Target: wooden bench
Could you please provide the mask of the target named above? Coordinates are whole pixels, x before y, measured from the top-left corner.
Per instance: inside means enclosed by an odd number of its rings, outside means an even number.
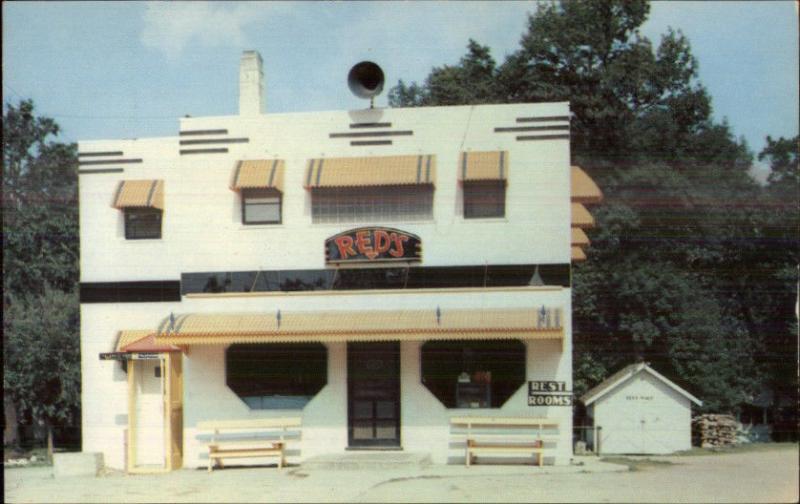
[[[465,454],[467,467],[474,463],[478,454],[493,453],[510,454],[521,454],[535,456],[539,466],[543,466],[543,457],[545,450],[544,441],[556,440],[557,436],[542,436],[542,430],[546,428],[557,429],[560,423],[556,420],[541,418],[519,417],[454,417],[450,419],[451,426],[466,428],[466,447]]]
[[[290,418],[273,418],[263,419],[207,421],[198,422],[198,429],[205,431],[212,431],[211,439],[208,443],[208,472],[212,471],[215,463],[224,468],[222,459],[231,458],[243,458],[278,457],[278,468],[282,468],[285,463],[285,455],[286,437],[289,429],[301,427],[301,418],[297,417]]]

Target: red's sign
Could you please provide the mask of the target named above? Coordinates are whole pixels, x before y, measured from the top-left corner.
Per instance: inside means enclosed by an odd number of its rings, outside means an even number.
[[[421,261],[421,241],[418,236],[397,229],[380,227],[362,227],[343,232],[326,239],[325,243],[326,263],[352,262],[413,261]]]

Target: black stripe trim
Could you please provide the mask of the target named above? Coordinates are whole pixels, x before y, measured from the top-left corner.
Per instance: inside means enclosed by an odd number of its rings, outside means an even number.
[[[133,158],[129,159],[117,159],[101,160],[83,161],[79,161],[79,166],[97,165],[108,164],[126,164],[141,163],[144,161],[140,158]]]
[[[505,170],[505,151],[501,151],[500,153],[499,166],[499,176],[501,180],[505,180],[504,172]]]
[[[417,167],[416,182],[418,185],[421,181],[422,163],[422,161],[423,157],[424,156],[420,155],[417,160]]]
[[[494,132],[517,132],[536,131],[559,130],[568,130],[570,129],[569,125],[556,125],[552,126],[533,126],[511,127],[500,127],[494,128]]]
[[[462,152],[462,181],[466,181],[467,179],[467,167],[468,159],[467,161],[468,153],[466,152]]]
[[[95,157],[116,156],[122,156],[124,151],[105,151],[103,152],[79,152],[77,157]]]
[[[520,123],[531,122],[557,121],[569,121],[571,117],[567,116],[541,116],[537,117],[520,117],[516,118],[516,122]]]
[[[118,200],[122,190],[125,183],[124,179],[123,181],[120,181],[116,190],[115,195],[113,201],[113,206],[116,207],[117,205]]]
[[[360,146],[381,145],[392,145],[392,140],[375,140],[373,141],[351,141],[350,144],[352,146]]]
[[[99,282],[84,282],[80,283],[79,291],[80,303],[108,303],[141,302],[164,302],[181,300],[181,281],[163,280],[160,281]]]
[[[183,325],[188,318],[188,316],[186,315],[182,315],[178,317],[178,320],[176,324],[175,323],[174,332],[175,334],[179,333]]]
[[[350,138],[373,137],[402,136],[409,136],[413,135],[413,131],[409,130],[404,130],[402,131],[386,131],[364,132],[333,133],[329,133],[329,138]]]
[[[351,123],[349,128],[376,128],[391,127],[393,123],[387,122],[366,122],[364,123]]]
[[[242,164],[242,161],[238,161],[235,170],[233,184],[233,188],[237,187],[239,177]]]
[[[161,322],[157,328],[157,332],[155,333],[158,335],[165,334],[165,330],[167,329],[169,321],[169,317],[167,317]]]
[[[561,139],[570,140],[570,135],[566,135],[548,135],[528,136],[522,135],[524,136],[516,136],[516,140],[520,141],[533,140],[540,140]]]
[[[104,168],[102,169],[94,169],[78,170],[78,174],[94,174],[115,173],[120,173],[125,170],[122,168]]]
[[[229,138],[227,139],[202,139],[180,140],[178,144],[182,145],[210,144],[235,143],[249,143],[249,138]]]
[[[207,149],[182,149],[178,152],[182,155],[189,154],[202,154],[223,153],[227,153],[229,149],[225,148],[211,148]]]
[[[211,135],[224,134],[228,134],[228,129],[211,129],[209,130],[188,130],[180,131],[179,134],[180,136],[203,135]]]

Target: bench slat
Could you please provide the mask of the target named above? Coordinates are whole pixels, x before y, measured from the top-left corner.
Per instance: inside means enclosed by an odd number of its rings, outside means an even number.
[[[209,453],[209,458],[228,458],[251,457],[270,456],[282,454],[282,449],[257,449],[251,450],[243,449],[241,450],[228,450],[220,452],[213,451]]]

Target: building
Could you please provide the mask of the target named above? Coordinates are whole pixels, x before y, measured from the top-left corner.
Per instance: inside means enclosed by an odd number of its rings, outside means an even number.
[[[302,415],[302,431],[288,462],[349,449],[382,447],[429,453],[435,463],[463,461],[463,449],[452,448],[448,417],[465,414],[531,416],[559,419],[559,441],[547,463],[566,464],[571,456],[572,409],[549,401],[529,407],[529,381],[557,381],[571,391],[571,260],[580,260],[588,240],[582,229],[594,223],[583,204],[599,201],[601,192],[579,167],[570,167],[568,103],[465,106],[275,114],[264,113],[262,58],[252,50],[241,57],[239,115],[182,118],[175,137],[80,142],[81,308],[83,450],[104,453],[106,464],[120,469],[194,467],[206,465],[206,450],[196,426],[199,421]]]
[[[596,430],[590,432],[590,443],[594,444],[594,432],[599,439],[599,454],[665,454],[691,449],[691,404],[702,405],[701,401],[654,370],[647,363],[636,363],[625,367],[580,397]]]

